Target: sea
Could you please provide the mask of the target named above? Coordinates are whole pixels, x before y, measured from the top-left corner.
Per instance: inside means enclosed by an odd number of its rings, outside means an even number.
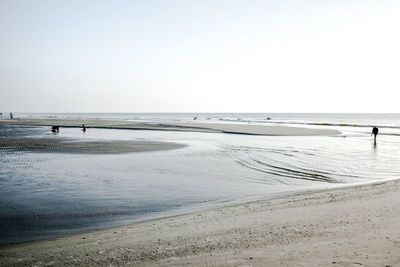
[[[145,122],[194,122],[272,125],[338,130],[341,134],[329,136],[264,136],[218,133],[186,132],[146,130],[89,129],[84,133],[78,128],[62,128],[58,134],[52,133],[49,127],[37,126],[0,125],[0,138],[68,138],[78,142],[86,140],[124,140],[172,142],[185,145],[178,149],[117,154],[90,154],[41,152],[0,147],[0,245],[52,238],[113,227],[264,199],[269,199],[318,190],[396,179],[400,176],[400,114],[300,113],[13,113],[14,118],[37,118],[118,120]],[[371,131],[373,126],[380,128],[376,143],[372,140]]]

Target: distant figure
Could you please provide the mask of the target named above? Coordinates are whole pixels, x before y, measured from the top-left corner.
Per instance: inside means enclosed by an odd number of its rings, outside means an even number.
[[[376,138],[378,134],[379,130],[378,128],[374,126],[372,130],[371,137],[373,133],[374,137],[374,143],[376,143]]]
[[[86,131],[86,128],[84,124],[82,124],[82,130],[85,134]]]
[[[10,119],[13,119],[13,115],[11,111],[10,114]]]
[[[54,133],[58,133],[59,131],[59,126],[52,126],[51,132],[52,131]]]

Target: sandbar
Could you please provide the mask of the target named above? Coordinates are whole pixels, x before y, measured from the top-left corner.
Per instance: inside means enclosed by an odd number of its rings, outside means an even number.
[[[83,124],[89,128],[127,129],[136,130],[148,130],[171,131],[204,132],[222,133],[255,135],[276,136],[327,136],[340,134],[340,131],[329,129],[309,128],[299,127],[268,125],[244,123],[215,123],[193,122],[145,122],[129,121],[92,119],[88,120],[66,119],[12,119],[14,120],[5,119],[0,121],[0,124],[34,125],[39,126],[79,127]]]

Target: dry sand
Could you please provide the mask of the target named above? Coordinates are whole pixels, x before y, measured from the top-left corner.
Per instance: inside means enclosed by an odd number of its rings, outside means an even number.
[[[256,202],[157,220],[126,226],[46,241],[35,242],[18,245],[0,247],[0,263],[5,266],[20,265],[40,266],[51,265],[71,265],[86,266],[90,265],[119,266],[133,265],[170,266],[190,265],[209,266],[400,266],[400,184],[399,180],[316,192],[307,192],[292,196]]]
[[[83,124],[89,128],[131,129],[134,130],[152,130],[175,131],[209,132],[214,132],[238,134],[260,135],[279,136],[302,136],[325,135],[336,135],[340,133],[339,131],[327,129],[314,129],[298,127],[276,126],[250,124],[230,123],[214,123],[192,122],[135,122],[112,120],[81,120],[59,119],[15,119],[11,120],[0,120],[0,124],[11,124],[28,125],[49,126],[72,127],[79,127]]]

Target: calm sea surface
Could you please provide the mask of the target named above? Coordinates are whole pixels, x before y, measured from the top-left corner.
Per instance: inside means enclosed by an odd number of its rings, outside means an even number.
[[[326,188],[400,178],[400,114],[246,114],[232,113],[128,114],[38,114],[14,113],[14,117],[29,118],[113,119],[133,121],[192,121],[196,117],[196,121],[283,125],[336,129],[342,132],[340,136],[295,137],[257,136],[209,133],[90,129],[84,134],[77,128],[62,128],[58,135],[51,134],[49,127],[41,127],[0,125],[0,138],[72,138],[77,142],[87,140],[140,140],[173,142],[188,145],[175,150],[117,154],[98,154],[40,153],[15,149],[0,148],[0,244],[48,238],[91,230],[104,228],[210,208],[313,189]],[[373,143],[370,133],[373,124],[380,128],[377,145]]]

